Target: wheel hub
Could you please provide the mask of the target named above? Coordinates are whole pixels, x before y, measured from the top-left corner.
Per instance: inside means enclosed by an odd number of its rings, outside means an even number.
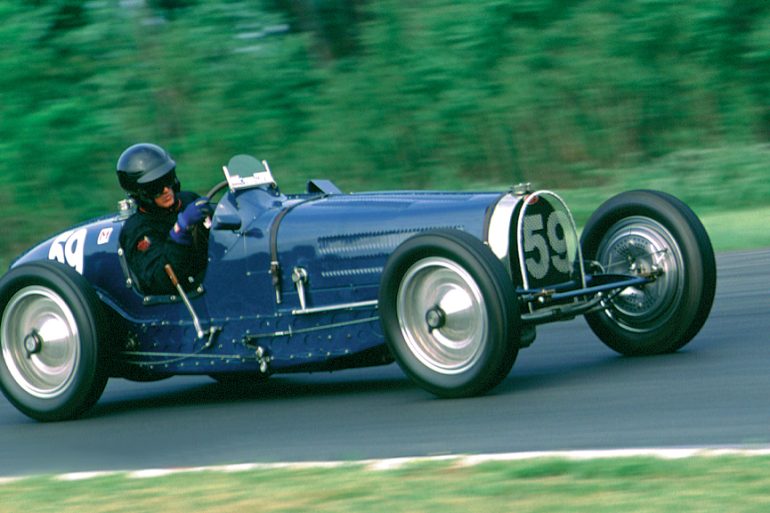
[[[42,349],[43,341],[41,336],[36,330],[32,330],[24,339],[24,348],[27,354],[26,355],[28,359],[34,354],[39,353]]]
[[[442,328],[446,323],[446,313],[437,305],[432,308],[426,312],[426,322],[430,331]]]
[[[683,266],[682,256],[676,249],[676,244],[672,236],[665,227],[651,219],[639,216],[626,219],[612,228],[599,250],[598,259],[610,273],[624,273],[651,277],[655,279],[643,286],[626,288],[611,300],[612,307],[608,312],[616,321],[633,331],[645,331],[665,323],[672,314],[670,307],[681,296],[683,284],[679,277]]]
[[[480,290],[471,275],[455,262],[441,257],[429,257],[415,263],[405,274],[398,292],[397,308],[401,330],[405,340],[415,357],[427,367],[442,374],[453,374],[462,372],[473,365],[479,357],[489,328],[486,322],[486,306]]]
[[[80,338],[76,321],[70,308],[62,298],[49,288],[34,285],[23,288],[11,297],[4,311],[2,326],[0,330],[0,345],[4,362],[17,385],[32,396],[43,399],[53,398],[64,392],[73,380],[77,369],[80,356]]]

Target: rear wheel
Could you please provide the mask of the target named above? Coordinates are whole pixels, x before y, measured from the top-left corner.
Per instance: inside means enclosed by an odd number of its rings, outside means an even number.
[[[581,241],[584,258],[597,262],[606,273],[653,276],[652,282],[639,287],[629,287],[606,299],[603,310],[586,315],[587,322],[600,339],[617,352],[628,355],[649,355],[676,351],[689,342],[703,326],[712,306],[716,285],[716,268],[713,250],[705,229],[694,213],[683,202],[667,194],[655,191],[639,190],[619,194],[601,205],[586,224]]]
[[[382,276],[379,300],[381,321],[391,350],[400,366],[409,377],[428,391],[443,397],[463,397],[481,394],[495,386],[508,374],[517,356],[520,325],[518,308],[514,308],[515,294],[511,281],[502,264],[489,249],[473,236],[456,230],[437,230],[413,237],[398,247],[388,260]]]
[[[42,261],[23,265],[9,271],[0,282],[0,349],[0,388],[11,403],[28,416],[41,421],[65,420],[79,416],[99,399],[107,381],[104,352],[98,343],[104,329],[99,300],[87,281],[72,269],[54,262]]]

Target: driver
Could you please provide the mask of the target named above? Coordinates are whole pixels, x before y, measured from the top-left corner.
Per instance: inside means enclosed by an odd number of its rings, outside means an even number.
[[[120,156],[117,163],[117,174],[120,185],[137,204],[137,211],[126,220],[120,235],[120,243],[125,252],[128,265],[138,281],[139,288],[146,294],[172,294],[176,291],[164,268],[166,264],[170,264],[185,289],[194,288],[206,268],[208,233],[203,224],[205,219],[211,215],[212,209],[208,199],[192,192],[180,190],[180,184],[175,171],[175,162],[166,150],[154,144],[140,143],[129,147]]]

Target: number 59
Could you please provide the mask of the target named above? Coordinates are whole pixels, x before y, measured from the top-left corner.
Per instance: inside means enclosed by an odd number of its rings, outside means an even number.
[[[526,268],[535,279],[541,279],[548,275],[552,265],[559,273],[567,274],[571,273],[571,263],[569,258],[565,227],[568,222],[566,214],[558,211],[551,211],[544,225],[543,214],[526,215],[523,222],[523,239],[524,251],[527,256],[525,260]]]

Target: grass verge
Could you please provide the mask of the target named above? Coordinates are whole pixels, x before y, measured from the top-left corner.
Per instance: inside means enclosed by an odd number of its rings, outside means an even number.
[[[702,221],[708,232],[716,251],[726,251],[770,247],[770,207],[717,213],[708,213],[700,216]]]
[[[52,477],[29,478],[0,485],[0,510],[4,513],[64,513],[88,511],[94,513],[145,513],[163,511],[167,513],[304,512],[324,513],[339,512],[373,513],[424,512],[450,513],[527,512],[587,512],[596,513],[622,511],[666,513],[707,512],[762,512],[770,510],[770,456],[698,456],[684,459],[668,460],[650,457],[627,457],[581,461],[553,458],[483,463],[472,466],[461,466],[452,461],[412,463],[394,470],[376,471],[354,464],[331,468],[253,470],[229,473],[205,471],[152,478],[131,478],[123,473],[79,481],[65,481]]]

